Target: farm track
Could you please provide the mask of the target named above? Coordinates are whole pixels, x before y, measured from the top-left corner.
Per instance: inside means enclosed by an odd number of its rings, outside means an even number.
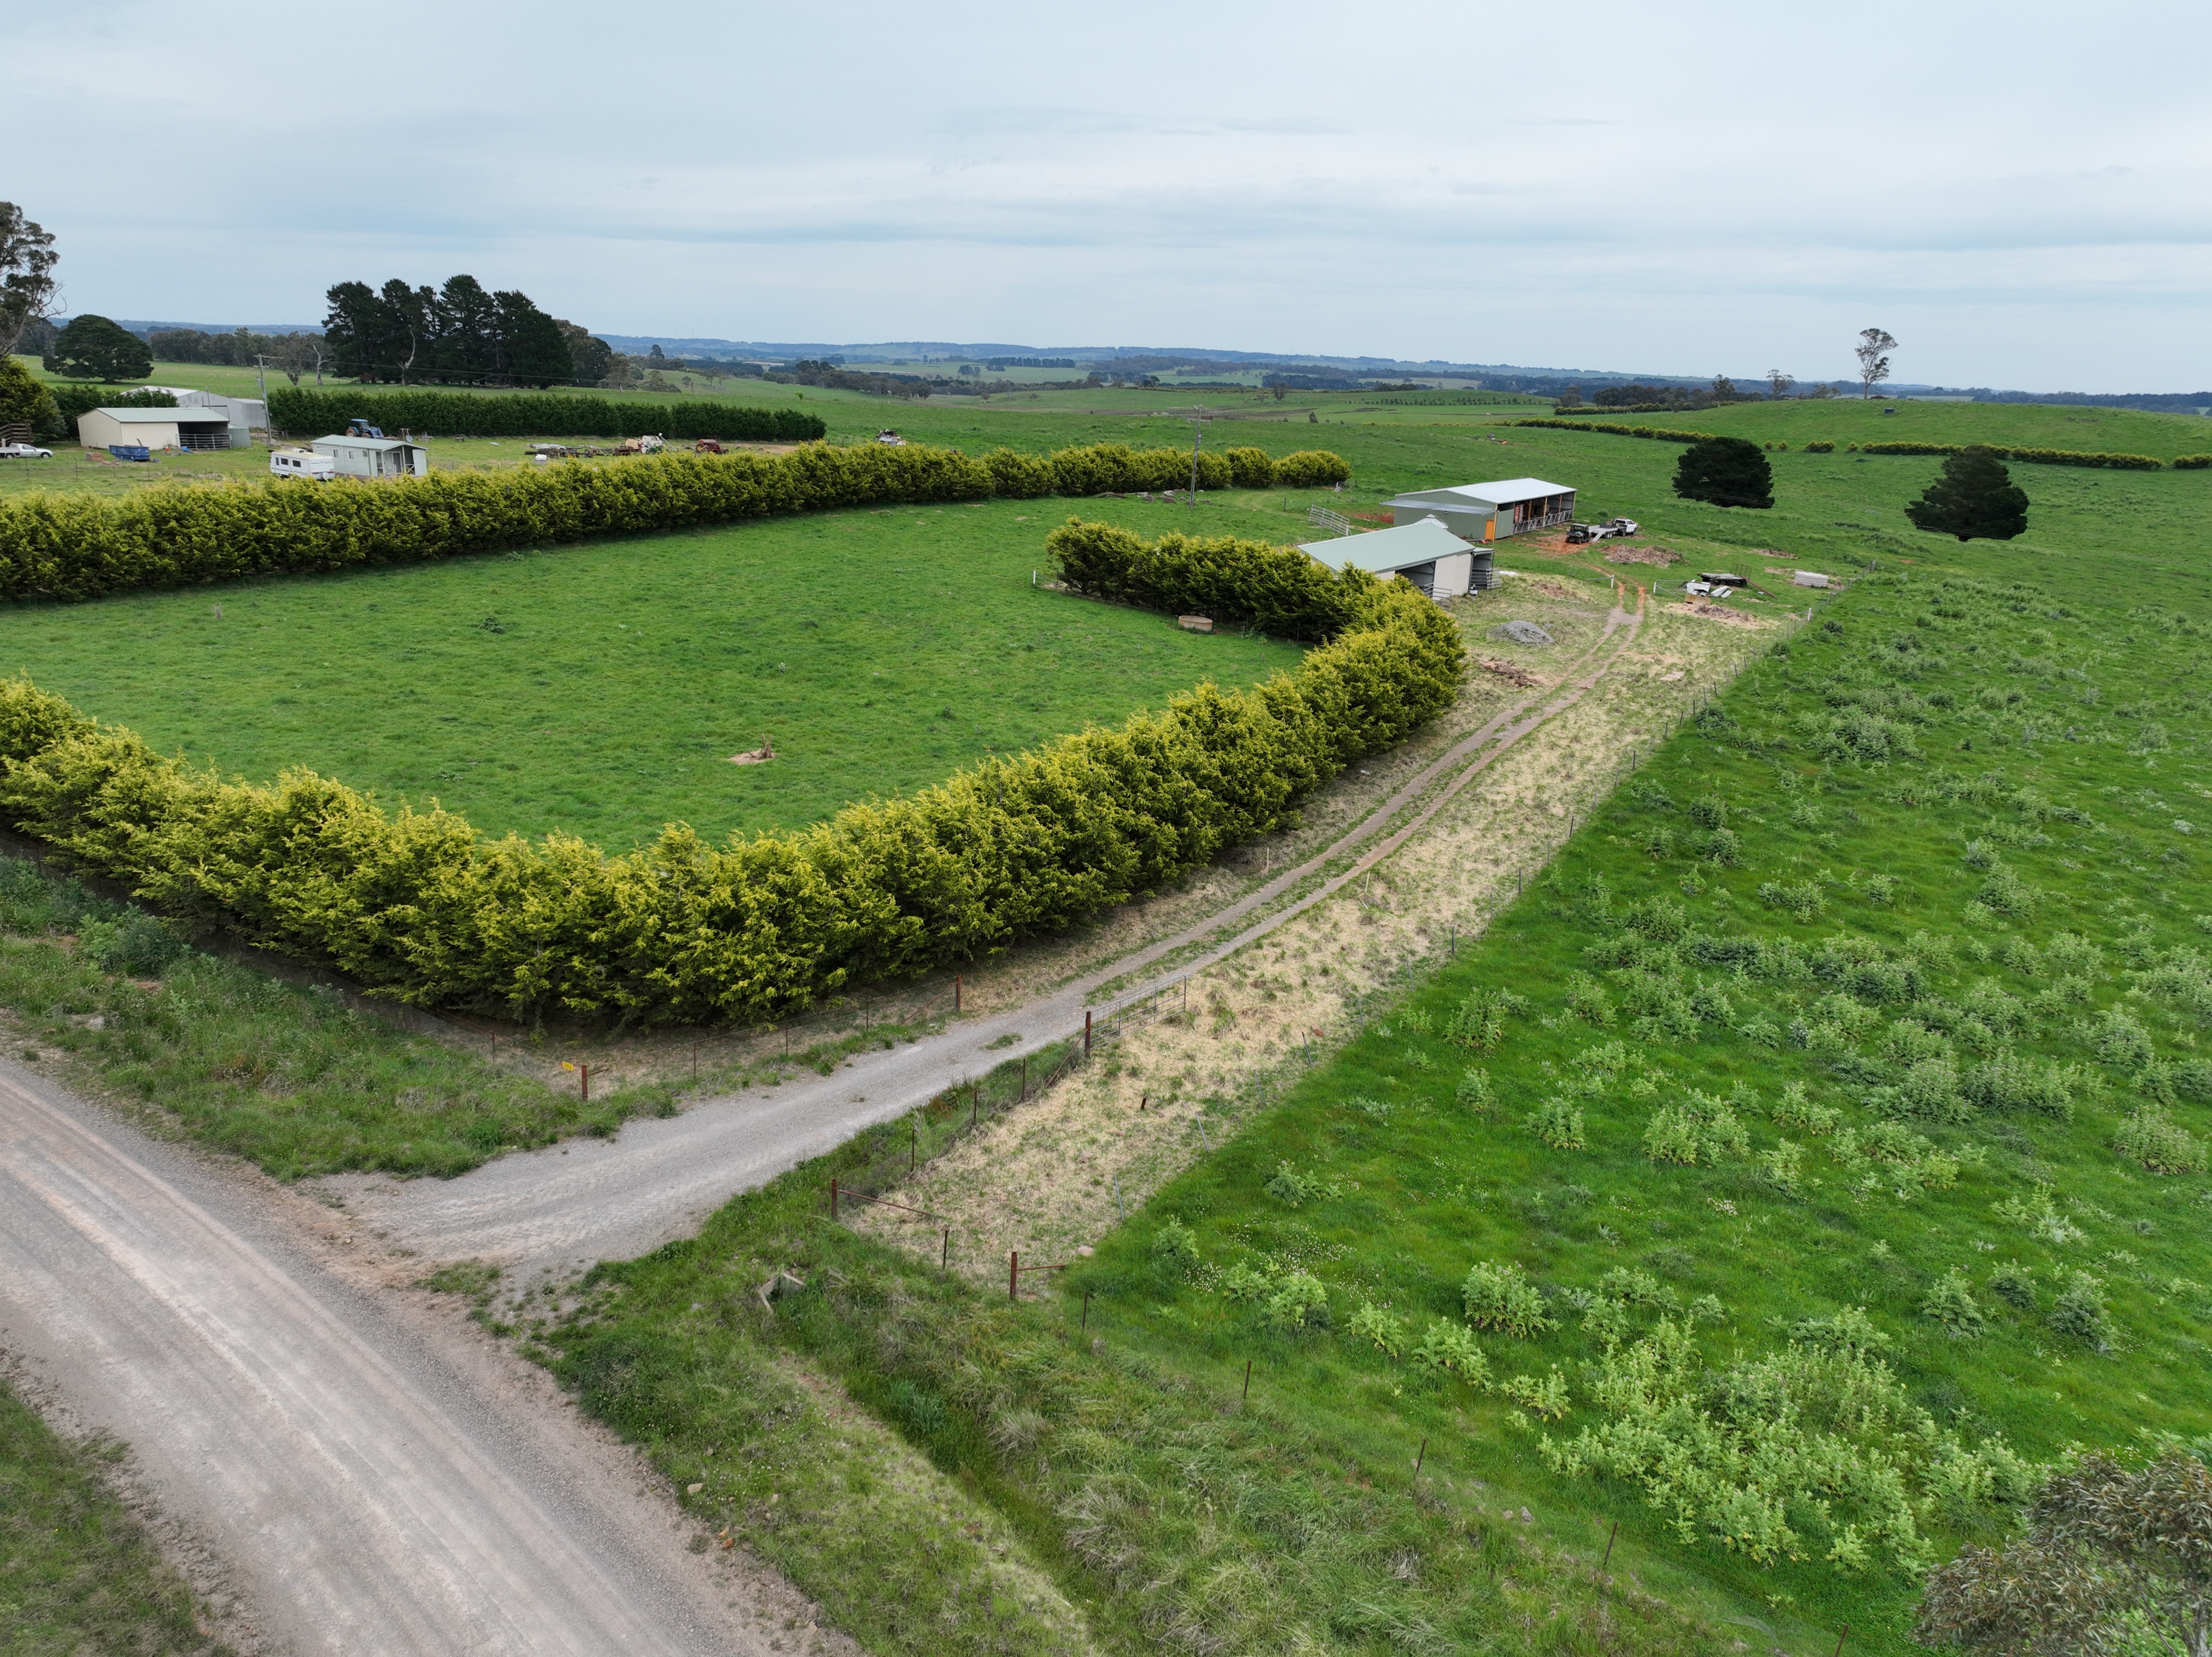
[[[1038,1049],[1079,1028],[1092,996],[1110,985],[1117,1005],[1231,956],[1322,901],[1399,849],[1499,756],[1580,701],[1637,639],[1646,609],[1641,588],[1634,613],[1613,607],[1596,641],[1553,689],[1519,699],[1424,768],[1352,828],[1324,848],[1218,912],[1024,1003],[966,1020],[911,1044],[858,1054],[836,1071],[699,1102],[677,1117],[628,1123],[616,1140],[589,1140],[507,1156],[452,1181],[399,1182],[379,1176],[341,1176],[325,1181],[365,1222],[435,1262],[480,1259],[501,1264],[514,1282],[538,1273],[563,1278],[599,1259],[630,1258],[690,1233],[720,1204],[879,1123],[894,1120],[993,1065]],[[1146,980],[1138,975],[1168,959],[1172,971]]]

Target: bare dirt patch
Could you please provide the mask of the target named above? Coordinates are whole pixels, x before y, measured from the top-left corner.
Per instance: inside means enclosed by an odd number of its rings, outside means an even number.
[[[1664,568],[1682,561],[1683,555],[1668,549],[1654,545],[1620,545],[1605,553],[1602,559],[1606,563],[1618,565],[1647,565]]]
[[[1723,605],[1692,598],[1666,608],[1700,618],[1719,621],[1741,628],[1764,628],[1774,625],[1772,622]]]

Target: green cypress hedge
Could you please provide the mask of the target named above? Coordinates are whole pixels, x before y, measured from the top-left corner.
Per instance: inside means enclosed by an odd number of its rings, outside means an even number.
[[[2212,469],[2212,454],[2178,456],[2172,464],[2176,470]]]
[[[1325,640],[1347,626],[1372,578],[1356,571],[1334,572],[1300,549],[1231,537],[1195,537],[1173,531],[1149,543],[1125,528],[1072,518],[1047,537],[1062,580],[1074,591],[1170,613],[1198,613],[1281,637]]]
[[[402,480],[310,484],[279,480],[158,487],[118,499],[44,491],[0,501],[0,598],[79,601],[132,588],[171,586],[234,578],[436,560],[528,546],[708,525],[771,513],[879,504],[1097,493],[1188,483],[1190,457],[1182,451],[1103,445],[1035,458],[1002,450],[981,460],[943,446],[809,444],[786,456],[667,454],[603,466],[569,464],[489,472],[450,471]],[[1228,480],[1231,463],[1221,455],[1201,455],[1201,476]]]
[[[416,1005],[693,1024],[756,1020],[803,1008],[840,987],[995,953],[1022,937],[1061,929],[1204,865],[1225,847],[1284,824],[1300,799],[1350,764],[1395,744],[1454,697],[1463,655],[1455,627],[1417,590],[1361,576],[1345,580],[1346,622],[1296,671],[1243,691],[1204,684],[1116,727],[1067,736],[1021,758],[976,766],[909,797],[849,807],[812,829],[710,845],[679,822],[646,850],[614,857],[572,837],[484,839],[456,813],[386,811],[370,796],[301,769],[261,786],[193,771],[21,679],[0,684],[0,818],[170,911],[228,925],[276,950],[328,959],[380,993]]]
[[[1971,446],[1989,447],[2000,457],[2024,463],[2113,469],[2159,470],[2166,463],[2150,456],[2106,452],[2082,452],[2044,448],[1908,441],[1869,443],[1854,446],[1859,453],[1887,455],[1951,455]],[[1712,434],[1686,430],[1561,419],[1525,418],[1509,422],[1516,426],[1592,431],[1662,440],[1692,442],[1707,440]]]
[[[276,430],[302,436],[344,432],[350,420],[361,418],[393,435],[402,429],[437,436],[628,437],[651,434],[686,440],[704,437],[755,441],[807,441],[826,437],[827,425],[818,416],[794,410],[750,407],[703,400],[651,404],[545,393],[475,394],[416,390],[373,392],[280,387],[268,396],[270,419]]]

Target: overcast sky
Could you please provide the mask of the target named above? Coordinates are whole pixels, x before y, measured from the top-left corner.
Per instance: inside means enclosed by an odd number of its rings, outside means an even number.
[[[599,331],[793,341],[946,340],[1217,347],[1685,373],[1847,375],[1856,331],[1876,324],[1898,336],[1900,380],[2106,391],[2212,387],[2212,102],[2204,96],[2212,8],[2193,4],[1702,3],[921,5],[631,7],[574,3],[254,7],[105,0],[97,7],[10,8],[0,190],[58,235],[71,311],[213,321],[319,321],[331,282],[474,275]]]

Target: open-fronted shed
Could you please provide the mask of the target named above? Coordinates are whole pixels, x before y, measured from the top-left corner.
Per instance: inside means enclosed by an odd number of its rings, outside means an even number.
[[[1568,525],[1574,521],[1575,489],[1529,476],[1408,492],[1389,501],[1395,524],[1404,525],[1433,515],[1446,527],[1470,543],[1487,543],[1511,535]]]

